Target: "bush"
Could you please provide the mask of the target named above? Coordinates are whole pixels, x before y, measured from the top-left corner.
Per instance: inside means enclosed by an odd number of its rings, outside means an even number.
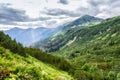
[[[77,80],[92,80],[92,75],[89,73],[85,71],[81,70],[76,70],[74,76]]]
[[[86,70],[84,71],[89,71],[90,68],[88,64],[84,64],[81,69]]]
[[[120,71],[117,75],[117,80],[120,80]]]
[[[114,71],[110,71],[108,74],[108,78],[111,80],[114,80],[115,78],[115,72]]]
[[[5,53],[5,49],[1,47],[0,48],[0,54],[1,54]]]
[[[94,66],[93,64],[90,68],[90,72],[94,72],[94,71],[98,70],[98,65],[96,63]]]

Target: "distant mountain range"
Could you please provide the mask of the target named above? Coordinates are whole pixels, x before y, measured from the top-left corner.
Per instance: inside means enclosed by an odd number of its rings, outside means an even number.
[[[39,28],[33,29],[31,28],[27,29],[15,28],[5,31],[5,34],[8,34],[12,39],[16,39],[16,41],[21,43],[26,46],[30,45],[30,44],[39,40],[40,41],[45,39],[51,36],[57,32],[58,30],[59,29],[60,32],[60,29],[59,28],[45,28],[41,27]]]
[[[13,38],[11,39],[16,39],[16,41],[21,43],[26,46],[28,46],[33,43],[33,44],[37,42],[37,43],[43,41],[48,38],[56,34],[57,33],[63,32],[68,30],[69,29],[79,25],[80,26],[81,26],[91,23],[100,22],[104,19],[102,19],[95,17],[87,15],[85,15],[71,22],[64,24],[63,24],[60,26],[56,28],[45,28],[41,27],[34,29],[30,28],[28,29],[14,28],[13,28],[9,30],[5,31],[5,34],[7,34],[11,37]]]

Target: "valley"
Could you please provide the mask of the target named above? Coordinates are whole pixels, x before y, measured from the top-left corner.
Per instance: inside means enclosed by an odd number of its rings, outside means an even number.
[[[0,74],[0,79],[13,79],[34,80],[119,80],[120,78],[120,58],[119,60],[120,54],[120,16],[117,16],[112,18],[104,19],[100,19],[96,17],[85,15],[73,21],[66,25],[63,25],[53,30],[53,31],[45,29],[45,32],[48,32],[49,36],[47,37],[43,35],[43,40],[39,40],[39,38],[28,47],[23,46],[20,42],[18,37],[20,37],[23,41],[24,43],[24,38],[22,38],[26,35],[21,35],[21,37],[16,34],[14,36],[10,36],[20,29],[12,29],[3,33],[2,31],[0,34],[0,70],[1,76]],[[31,34],[29,32],[33,29],[31,29],[24,32],[28,32],[27,36]],[[36,34],[41,30],[38,28],[33,32],[37,30],[39,31],[34,34]],[[20,32],[24,31],[24,30],[20,30]],[[7,35],[3,34],[5,33],[9,34]],[[41,35],[37,35],[38,38]],[[43,32],[44,34],[44,29]],[[3,73],[6,72],[8,73]]]
[[[120,49],[120,16],[115,17],[110,19],[107,19],[103,21],[102,22],[91,26],[92,25],[82,26],[76,26],[75,28],[71,28],[58,35],[53,36],[49,38],[43,43],[45,44],[39,44],[41,45],[45,48],[48,53],[58,56],[67,58],[72,64],[77,66],[79,70],[78,71],[77,75],[74,76],[81,80],[84,75],[85,77],[85,74],[81,74],[84,72],[78,73],[82,70],[84,70],[86,74],[86,77],[92,75],[96,74],[96,76],[94,76],[94,78],[99,76],[100,77],[94,80],[102,79],[113,80],[111,79],[119,80],[117,77],[119,73],[120,69],[119,67],[120,67],[119,61],[120,61],[119,57]],[[37,44],[37,48],[39,46],[38,42]],[[86,78],[82,80],[88,80]],[[93,68],[93,71],[90,70]]]
[[[120,80],[120,0],[0,0],[0,80]]]

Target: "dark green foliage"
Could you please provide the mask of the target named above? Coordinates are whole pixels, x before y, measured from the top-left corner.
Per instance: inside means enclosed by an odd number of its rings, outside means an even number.
[[[108,78],[111,80],[115,80],[115,72],[114,71],[110,71],[108,74]]]
[[[46,53],[39,50],[40,49],[30,48],[25,48],[26,53],[27,53],[36,58],[44,62],[54,65],[56,67],[65,71],[71,71],[73,68],[71,64],[66,60],[63,58],[59,58],[61,57],[54,56],[50,54],[46,54]]]
[[[102,74],[98,72],[93,72],[91,73],[86,71],[80,70],[76,70],[74,75],[75,79],[80,80],[110,80],[104,77],[100,75]]]
[[[0,32],[0,45],[5,48],[10,50],[11,51],[15,53],[18,53],[20,55],[25,56],[25,52],[23,47],[22,44],[16,42],[16,40],[11,40],[11,38],[7,35],[6,35],[2,32]]]
[[[82,69],[85,71],[89,71],[90,68],[89,65],[85,64],[82,66]]]
[[[46,54],[46,53],[41,51],[41,50],[33,48],[26,48],[28,47],[24,48],[19,42],[18,44],[15,40],[11,40],[11,38],[7,35],[6,35],[2,32],[0,32],[0,46],[4,47],[4,48],[8,49],[14,53],[16,53],[23,56],[26,56],[25,52],[26,54],[27,52],[27,54],[32,56],[40,60],[49,64],[51,64],[60,69],[67,71],[70,71],[74,68],[72,66],[66,59],[54,56],[50,54]],[[2,50],[4,50],[3,48],[1,51],[0,49],[0,54],[5,52]]]
[[[1,48],[0,49],[0,54],[1,54],[5,53],[5,49]]]

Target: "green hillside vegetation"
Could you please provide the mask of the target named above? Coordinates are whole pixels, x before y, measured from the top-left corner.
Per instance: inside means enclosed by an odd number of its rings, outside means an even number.
[[[60,26],[61,28],[59,29],[63,29],[59,32],[58,30],[58,33],[55,34],[51,37],[44,40],[35,42],[36,43],[31,44],[31,47],[37,48],[41,48],[41,47],[45,49],[45,51],[51,52],[54,51],[58,50],[58,49],[62,47],[60,46],[64,46],[68,40],[67,39],[73,40],[71,39],[73,39],[72,35],[71,37],[65,33],[67,32],[65,31],[69,31],[75,28],[76,29],[80,29],[86,27],[90,27],[94,25],[96,25],[103,21],[103,19],[95,17],[88,15],[83,15],[85,16],[81,16],[81,17],[74,20],[70,22],[64,24]],[[57,46],[55,45],[58,44]]]
[[[19,43],[18,43],[14,40],[13,40],[8,36],[3,34],[3,32],[0,32],[0,67],[1,71],[0,71],[2,78],[12,78],[23,79],[30,80],[28,79],[37,80],[71,80],[73,76],[75,80],[120,80],[120,29],[120,16],[118,16],[113,18],[107,19],[98,24],[93,24],[82,26],[78,26],[65,31],[58,35],[56,35],[52,37],[45,41],[46,43],[47,41],[47,45],[43,45],[46,50],[46,52],[44,52],[38,49],[34,48],[30,48],[24,47]],[[48,54],[45,53],[48,52]]]
[[[4,33],[0,31],[0,46],[2,46],[7,49],[8,49],[13,52],[23,56],[27,55],[25,53],[24,46],[23,48],[22,44],[16,42],[16,40],[11,40],[11,38],[9,36],[4,34]]]
[[[0,32],[0,80],[4,80],[3,79],[7,80],[11,79],[13,80],[14,78],[18,80],[20,79],[21,80],[70,80],[73,78],[65,72],[63,71],[68,71],[68,72],[72,70],[73,68],[71,64],[65,59],[64,58],[56,57],[50,54],[47,54],[38,49],[32,48],[23,47],[19,42],[18,44],[15,40],[11,40],[11,38],[7,35],[6,35],[2,32]]]
[[[76,65],[77,68],[74,74],[74,77],[78,79],[87,80],[87,79],[89,80],[91,79],[90,76],[92,77],[94,74],[94,80],[119,80],[118,75],[119,77],[120,69],[120,58],[119,60],[120,54],[120,16],[116,16],[118,17],[111,18],[103,21],[99,24],[91,26],[91,25],[80,27],[79,26],[74,28],[70,29],[64,33],[58,35],[53,37],[54,39],[51,38],[48,43],[46,47],[45,45],[46,50],[52,54],[63,57],[67,58],[71,62],[75,65]],[[95,76],[96,77],[98,78],[95,79]],[[82,74],[81,72],[82,70]],[[85,76],[87,77],[84,77]]]
[[[51,65],[46,63],[44,63],[39,60],[35,59],[35,58],[28,55],[29,56],[24,57],[20,56],[17,54],[15,54],[11,52],[8,50],[7,50],[2,47],[0,47],[0,80],[70,80],[73,78],[67,74],[69,73],[67,73],[63,71],[59,70]]]
[[[51,55],[52,54],[46,54],[46,53],[41,51],[40,49],[31,48],[23,47],[19,42],[18,44],[15,40],[11,40],[11,38],[7,35],[6,35],[2,32],[0,32],[0,36],[1,34],[0,39],[0,46],[4,47],[4,48],[8,49],[15,54],[17,54],[25,57],[27,54],[32,56],[40,60],[49,64],[51,64],[58,68],[63,70],[68,71],[72,69],[72,66],[66,59]]]
[[[111,19],[108,19],[104,21],[97,25],[92,26],[88,27],[90,26],[81,27],[83,28],[79,27],[77,27],[69,30],[62,34],[55,36],[51,38],[51,43],[50,40],[46,47],[46,48],[50,49],[47,51],[53,52],[57,50],[59,50],[59,53],[61,50],[62,54],[61,52],[62,56],[64,53],[62,53],[68,50],[65,49],[71,48],[69,51],[70,51],[74,50],[75,52],[78,47],[78,51],[80,49],[91,48],[97,47],[97,48],[101,47],[100,48],[104,49],[108,47],[110,47],[117,44],[118,42],[119,44],[119,37],[120,31],[119,33],[120,29],[120,17],[118,16],[119,17],[115,17]],[[72,43],[71,43],[70,47],[69,45],[65,45],[68,43],[73,40],[74,40],[75,36],[76,38],[76,40]],[[59,44],[56,46],[54,45]],[[74,49],[71,49],[73,48],[74,46]],[[98,45],[99,43],[99,47]],[[91,46],[93,47],[90,47]],[[56,47],[58,48],[55,48]]]

